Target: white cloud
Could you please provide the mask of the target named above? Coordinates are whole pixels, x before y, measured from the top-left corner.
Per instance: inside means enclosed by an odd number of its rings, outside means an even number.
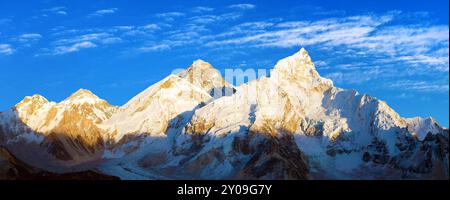
[[[119,43],[123,41],[121,38],[117,37],[107,37],[109,38],[105,38],[100,41],[101,43],[106,44],[114,44]]]
[[[315,66],[319,68],[322,68],[327,67],[327,62],[322,60],[318,60],[314,61]]]
[[[165,13],[159,13],[155,15],[155,16],[159,18],[163,18],[163,19],[168,21],[172,21],[176,18],[185,16],[185,14],[180,12],[167,12]]]
[[[58,7],[47,8],[49,9],[44,9],[41,11],[46,12],[55,12],[60,10],[64,10],[66,8],[62,6],[56,6]]]
[[[63,15],[67,15],[67,12],[65,11],[57,11],[56,14]]]
[[[211,7],[199,6],[198,7],[194,7],[192,10],[192,12],[196,13],[209,12],[214,11],[214,8]]]
[[[123,42],[123,39],[112,34],[104,32],[100,32],[96,33],[93,33],[78,35],[72,37],[60,39],[53,42],[54,46],[51,55],[59,55],[79,51],[83,49],[98,47],[100,45],[110,45],[118,43]],[[44,55],[46,54],[41,54]]]
[[[420,67],[421,66],[427,66],[431,67],[435,66],[435,69],[443,71],[447,71],[450,69],[448,68],[449,62],[449,57],[443,56],[437,57],[426,55],[405,55],[407,56],[402,56],[397,58],[397,59],[405,62],[414,66]]]
[[[100,17],[105,15],[112,14],[116,13],[118,10],[118,8],[107,8],[109,9],[104,9],[98,10],[93,13],[89,14],[88,17]]]
[[[19,36],[18,40],[21,42],[35,41],[41,39],[42,37],[42,35],[37,33],[26,33],[28,34],[23,34]]]
[[[65,45],[70,44],[83,42],[90,41],[100,41],[104,39],[112,37],[112,35],[108,33],[102,32],[98,33],[94,33],[86,34],[75,36],[71,38],[66,38],[58,40],[54,42],[57,45]]]
[[[189,15],[178,12],[160,13],[155,16],[167,21],[144,24],[134,24],[104,28],[94,28],[82,30],[58,30],[56,37],[62,37],[52,43],[53,47],[48,51],[52,54],[62,54],[66,52],[74,52],[82,49],[98,47],[122,42],[131,45],[132,53],[141,52],[154,52],[185,47],[208,48],[214,50],[230,49],[234,51],[260,48],[298,48],[302,46],[313,49],[327,55],[326,57],[318,57],[320,61],[316,61],[316,65],[320,73],[339,84],[371,84],[375,87],[400,88],[400,83],[394,81],[403,81],[413,79],[419,75],[418,83],[410,85],[411,90],[423,92],[430,91],[448,91],[444,85],[448,83],[448,76],[442,72],[448,72],[449,67],[448,60],[449,53],[448,46],[448,25],[436,25],[420,22],[416,24],[400,25],[394,20],[403,19],[403,13],[397,12],[390,12],[379,14],[372,13],[354,16],[327,18],[323,18],[319,20],[286,21],[278,18],[273,18],[261,21],[245,21],[239,24],[232,25],[232,20],[241,17],[241,13],[237,11],[228,13]],[[172,19],[186,17],[181,24],[170,24]],[[436,83],[419,82],[427,79],[432,80],[447,80]],[[214,29],[219,25],[227,29],[218,31]],[[408,87],[407,82],[403,82],[404,87]]]
[[[274,23],[270,22],[260,21],[256,21],[258,22],[248,22],[237,25],[236,28],[243,29],[264,29],[270,27],[274,25]]]
[[[234,9],[238,9],[245,10],[254,9],[256,6],[252,4],[233,4],[235,5],[231,5],[227,7]]]
[[[63,6],[57,6],[59,7],[54,7],[46,9],[43,9],[42,12],[50,13],[58,15],[66,15],[68,14],[65,7]],[[43,16],[47,16],[45,13]]]
[[[385,56],[379,60],[387,59],[391,62],[399,62],[411,67],[424,68],[441,71],[449,71],[448,54],[449,29],[447,25],[389,25],[399,14],[399,12],[388,12],[387,14],[381,15],[372,14],[346,17],[342,18],[332,18],[315,21],[299,21],[281,22],[275,25],[271,22],[266,23],[262,22],[246,23],[232,27],[229,31],[216,35],[209,36],[210,40],[206,42],[206,45],[212,47],[230,47],[234,46],[245,47],[265,47],[288,48],[304,46],[318,46],[323,49],[332,49],[341,48],[352,52],[353,55],[358,55],[362,56],[373,55],[377,57]]]
[[[57,27],[51,30],[54,32],[49,35],[55,39],[50,44],[51,48],[41,48],[41,52],[36,54],[37,56],[46,55],[60,55],[69,52],[73,52],[81,50],[85,46],[79,46],[79,44],[95,44],[95,47],[109,46],[115,44],[128,42],[141,44],[149,43],[148,39],[153,38],[155,32],[169,26],[163,23],[149,23],[151,24],[137,25],[126,25],[101,28],[73,29],[68,29],[65,27]],[[161,46],[159,47],[155,47],[155,49],[164,48]],[[93,47],[91,45],[86,47]]]
[[[143,47],[139,48],[138,50],[142,52],[147,52],[156,51],[170,49],[171,47],[169,45],[165,44],[157,44],[159,45],[155,45]]]
[[[13,53],[13,49],[10,44],[0,44],[0,54],[9,55],[11,55]]]
[[[314,22],[303,21],[295,22],[283,22],[277,25],[276,28],[268,29],[262,28],[264,32],[254,35],[248,35],[244,32],[242,37],[235,37],[227,40],[219,41],[214,41],[211,43],[215,45],[226,44],[253,44],[259,46],[282,47],[289,47],[322,43],[327,43],[335,45],[347,44],[359,42],[362,37],[375,30],[376,26],[383,24],[389,21],[389,17],[387,16],[376,17],[364,16],[355,16],[342,19],[327,19]]]
[[[140,28],[150,31],[152,31],[161,29],[161,27],[159,25],[155,24],[148,24],[143,26]]]
[[[97,47],[97,45],[91,42],[87,41],[83,42],[81,42],[73,44],[74,45],[66,46],[59,46],[55,48],[54,54],[59,55],[74,52],[81,51],[79,50],[89,48],[93,48]]]
[[[241,17],[243,15],[239,13],[224,13],[226,14],[216,15],[204,15],[196,16],[192,17],[189,19],[190,23],[199,24],[206,24],[215,23],[220,21],[231,20],[235,20]]]
[[[392,69],[372,67],[374,68],[364,69],[352,69],[345,71],[333,70],[333,72],[329,73],[323,73],[323,76],[330,79],[335,83],[340,84],[357,84],[366,83],[370,81],[382,78],[386,78],[386,76],[390,76],[395,75],[390,72],[390,70]]]
[[[131,30],[135,28],[135,26],[115,26],[114,28],[118,30],[127,31],[127,30]]]
[[[155,31],[163,29],[162,28],[160,25],[151,23],[153,24],[148,24],[140,26],[128,26],[116,27],[117,30],[122,31],[122,33],[126,36],[132,36],[136,37],[141,36],[148,36],[152,35]]]
[[[433,82],[428,81],[410,80],[401,80],[393,83],[389,84],[389,88],[399,90],[412,90],[422,92],[447,92],[449,91],[449,87],[448,83],[443,83],[435,81]]]
[[[416,97],[414,95],[405,93],[400,93],[400,94],[395,96],[395,98],[402,99],[410,99]]]

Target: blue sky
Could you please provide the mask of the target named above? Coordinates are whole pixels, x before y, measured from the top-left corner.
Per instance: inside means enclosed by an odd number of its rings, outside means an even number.
[[[291,54],[304,47],[308,50],[320,74],[331,79],[338,87],[355,89],[385,101],[404,117],[433,116],[443,125],[448,127],[449,117],[449,42],[448,1],[282,1],[178,1],[170,0],[159,3],[147,1],[70,1],[45,0],[41,1],[0,1],[0,110],[5,110],[18,102],[25,96],[38,93],[53,101],[61,101],[79,88],[86,88],[115,105],[121,105],[138,93],[168,75],[174,68],[186,68],[196,59],[206,60],[222,72],[226,68],[272,68],[276,61]]]

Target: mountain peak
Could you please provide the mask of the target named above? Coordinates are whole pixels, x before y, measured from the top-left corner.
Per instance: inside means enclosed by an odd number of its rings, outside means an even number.
[[[300,58],[307,59],[311,60],[311,59],[308,52],[305,48],[301,48],[299,51],[294,54],[294,56],[298,56],[297,57],[299,56]]]
[[[208,69],[215,69],[211,64],[203,60],[199,59],[195,61],[194,61],[190,68]]]
[[[234,87],[226,81],[218,70],[214,68],[211,64],[201,59],[194,61],[192,65],[188,68],[176,75],[194,85],[199,87],[212,96],[219,97],[233,93]],[[222,91],[226,91],[224,95]]]
[[[14,107],[20,107],[26,104],[30,103],[34,105],[36,104],[40,104],[42,105],[49,102],[46,98],[38,94],[34,94],[36,95],[30,96],[25,97],[22,101],[15,105],[17,106]]]
[[[68,103],[78,104],[87,103],[96,103],[100,101],[101,101],[101,99],[90,91],[90,90],[83,89],[81,88],[64,100],[63,102]]]
[[[94,95],[91,91],[86,89],[81,88],[74,93],[71,95]]]
[[[305,48],[302,48],[294,54],[286,58],[285,59],[289,58],[294,61],[296,62],[292,64],[297,64],[296,68],[297,67],[299,67],[298,65],[302,65],[301,67],[307,67],[311,68],[311,66],[315,70],[313,61],[312,60],[308,52]]]
[[[314,86],[317,83],[324,83],[331,86],[332,85],[332,81],[321,77],[317,71],[312,60],[305,48],[301,48],[299,51],[292,55],[278,61],[273,70],[273,76],[279,76],[291,79],[307,81],[304,83],[312,83]]]
[[[219,72],[209,63],[203,60],[199,59],[195,61],[194,61],[191,66],[190,66],[185,70],[177,74],[180,78],[185,78],[189,79],[189,82],[193,83],[195,79],[196,80],[208,79],[211,78],[211,75],[217,76],[218,75],[220,76]]]
[[[288,71],[293,73],[297,71],[298,70],[303,70],[301,71],[309,70],[316,71],[313,63],[311,57],[310,57],[308,52],[303,48],[302,48],[294,54],[278,61],[274,69],[277,71],[283,71],[288,70]]]
[[[48,102],[48,100],[44,97],[43,96],[38,94],[34,94],[33,96],[27,98],[31,98],[30,99],[39,101],[44,102]]]

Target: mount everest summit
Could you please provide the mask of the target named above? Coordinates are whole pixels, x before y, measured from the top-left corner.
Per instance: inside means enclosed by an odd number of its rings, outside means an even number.
[[[43,174],[66,175],[95,178],[146,179],[448,179],[448,129],[442,128],[433,118],[403,118],[384,102],[368,95],[335,87],[332,81],[320,76],[306,50],[302,50],[277,62],[270,75],[236,87],[227,82],[209,63],[200,60],[196,61],[187,69],[177,74],[170,75],[137,95],[120,107],[111,105],[87,90],[81,89],[60,103],[51,102],[39,95],[27,97],[10,109],[0,113],[0,179],[23,179]]]

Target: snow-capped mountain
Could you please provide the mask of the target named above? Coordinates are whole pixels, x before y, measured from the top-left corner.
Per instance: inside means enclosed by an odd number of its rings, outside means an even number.
[[[176,75],[170,75],[161,81],[153,85],[134,97],[124,105],[108,120],[104,122],[101,126],[105,131],[108,140],[111,145],[104,157],[119,157],[128,152],[135,150],[147,136],[152,137],[165,137],[169,129],[174,126],[183,126],[182,121],[189,120],[194,110],[206,104],[215,98],[219,98],[226,95],[231,95],[235,90],[233,86],[224,80],[220,73],[208,63],[201,60],[196,60],[190,67]]]
[[[176,75],[186,80],[192,84],[201,88],[208,93],[214,98],[219,98],[223,96],[228,96],[234,94],[235,90],[234,86],[227,82],[225,80],[221,75],[220,72],[215,69],[211,64],[206,62],[202,60],[196,60],[190,67]]]
[[[321,78],[306,50],[302,49],[297,53],[278,62],[269,77],[262,78],[237,87],[234,95],[216,99],[197,109],[185,127],[168,129],[157,146],[151,142],[145,143],[133,153],[99,166],[106,173],[113,174],[126,178],[163,178],[174,179],[178,178],[235,179],[372,179],[433,178],[448,177],[448,131],[443,129],[436,123],[423,122],[428,120],[419,118],[415,120],[402,118],[384,102],[364,94],[335,87],[330,79]],[[428,135],[429,141],[415,135]]]
[[[26,162],[36,165],[27,153],[33,144],[51,155],[59,164],[74,160],[79,169],[95,169],[123,179],[448,179],[448,131],[431,118],[403,118],[384,102],[368,95],[335,87],[332,81],[320,76],[306,50],[302,50],[277,62],[269,77],[264,77],[236,87],[228,83],[209,63],[199,60],[179,74],[170,75],[137,95],[124,105],[118,108],[110,105],[89,92],[81,90],[60,103],[49,102],[41,96],[28,97],[13,108],[0,114],[0,141],[13,153]],[[41,161],[40,166],[49,166],[47,160]]]
[[[197,110],[184,130],[186,134],[202,135],[204,142],[203,146],[188,163],[216,151],[225,159],[221,163],[234,167],[228,171],[234,178],[236,169],[257,168],[268,168],[257,174],[251,173],[253,178],[300,178],[291,174],[278,174],[285,168],[292,169],[288,163],[270,162],[265,154],[264,160],[254,163],[248,162],[241,166],[234,164],[242,159],[245,154],[242,148],[234,148],[237,143],[257,153],[261,145],[251,148],[254,144],[262,141],[254,136],[268,135],[272,142],[278,142],[277,147],[299,152],[298,161],[303,160],[309,168],[307,178],[415,178],[429,175],[429,178],[448,177],[448,131],[444,131],[434,120],[417,118],[414,120],[402,118],[384,102],[372,97],[350,90],[346,90],[334,87],[331,81],[320,77],[306,51],[303,49],[295,54],[279,61],[272,72],[272,77],[260,79],[238,87],[235,95],[217,100]],[[276,159],[289,160],[293,155],[276,154]],[[219,165],[209,170],[224,172]],[[304,166],[299,165],[297,171],[304,170]],[[255,159],[255,155],[250,155],[249,160]],[[425,134],[430,141],[424,140]]]
[[[190,118],[190,114],[194,109],[199,107],[211,100],[212,98],[207,92],[183,79],[175,75],[171,75],[155,84],[133,98],[123,106],[108,120],[100,125],[104,130],[110,148],[105,157],[115,156],[113,157],[121,156],[125,153],[135,150],[145,137],[164,137],[172,120],[183,113],[186,118]]]
[[[101,131],[97,125],[108,118],[118,109],[98,97],[88,90],[80,89],[65,100],[59,103],[51,102],[39,95],[35,95],[30,97],[26,97],[19,103],[12,108],[4,112],[0,113],[0,132],[1,130],[0,144],[8,148],[15,156],[32,165],[46,169],[51,169],[56,171],[61,170],[66,167],[70,167],[91,161],[96,161],[103,153],[104,146]]]

